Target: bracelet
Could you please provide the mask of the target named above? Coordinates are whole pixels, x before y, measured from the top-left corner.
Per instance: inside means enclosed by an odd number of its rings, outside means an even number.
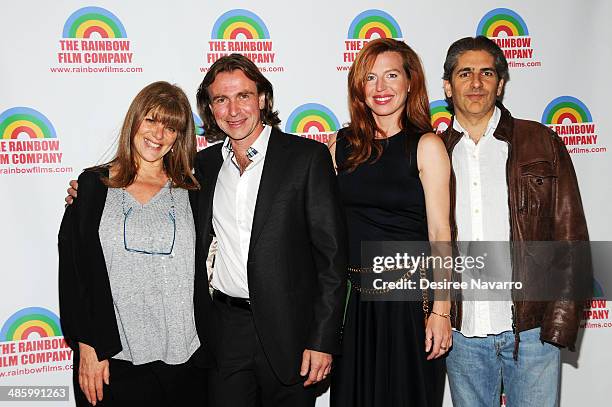
[[[450,314],[446,313],[438,313],[432,310],[431,313],[432,314],[433,314],[437,315],[441,317],[448,318],[450,319]]]

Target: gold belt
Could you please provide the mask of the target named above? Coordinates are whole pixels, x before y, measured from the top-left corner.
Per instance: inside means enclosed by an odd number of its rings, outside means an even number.
[[[347,268],[349,272],[348,277],[352,287],[354,287],[359,293],[370,294],[383,294],[388,293],[392,290],[389,288],[379,289],[362,287],[355,283],[351,277],[351,273],[374,273],[373,267],[354,267],[348,266]],[[424,324],[426,327],[429,314],[429,294],[427,289],[422,290],[422,308],[424,316]],[[418,269],[421,280],[426,277],[426,270],[421,264]],[[380,272],[391,271],[404,270],[404,267],[395,267],[391,268],[386,268]],[[410,269],[394,282],[396,283],[405,278],[410,274]]]

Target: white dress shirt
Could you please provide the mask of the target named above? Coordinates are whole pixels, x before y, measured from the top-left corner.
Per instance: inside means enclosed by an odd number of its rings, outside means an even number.
[[[452,165],[456,179],[456,219],[458,231],[458,241],[509,241],[510,230],[507,183],[506,178],[506,164],[508,157],[508,146],[506,142],[496,139],[493,135],[501,116],[500,108],[496,107],[488,124],[486,131],[477,144],[472,140],[456,118],[453,122],[453,129],[463,134],[452,153]],[[463,313],[461,333],[465,336],[471,337],[476,336],[483,337],[489,334],[496,334],[512,329],[511,301],[467,301],[463,302]],[[509,249],[503,253],[497,253],[496,258],[504,257],[508,261],[502,261],[501,270],[495,270],[495,274],[503,276],[507,281],[511,281],[512,274]]]
[[[224,158],[216,184],[213,201],[213,212],[212,221],[218,244],[212,281],[212,287],[232,297],[249,298],[249,291],[247,273],[247,264],[252,226],[256,202],[264,164],[265,157],[270,136],[271,128],[267,125],[246,153],[252,162],[245,170],[242,175],[228,139],[226,139],[221,150]]]

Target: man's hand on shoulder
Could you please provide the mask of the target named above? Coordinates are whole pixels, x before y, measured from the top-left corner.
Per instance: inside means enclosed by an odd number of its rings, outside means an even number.
[[[304,387],[317,383],[325,379],[329,374],[331,370],[332,360],[332,355],[330,354],[307,349],[305,349],[303,353],[302,363],[300,373],[301,376],[307,376],[306,380],[304,383]]]
[[[77,180],[71,180],[69,183],[69,187],[67,190],[68,195],[65,198],[66,205],[71,205],[73,202],[74,198],[77,198],[78,183]]]

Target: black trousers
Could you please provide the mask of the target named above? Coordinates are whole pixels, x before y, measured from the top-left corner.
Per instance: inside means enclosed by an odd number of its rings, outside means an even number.
[[[126,361],[111,358],[109,362],[110,378],[110,385],[103,384],[103,401],[96,403],[96,406],[107,407],[166,406],[191,406],[206,407],[208,398],[206,374],[204,370],[196,367],[190,362],[178,365],[170,365],[157,361],[141,365],[135,365]],[[76,405],[80,407],[91,407],[80,388],[78,381],[78,372],[75,368],[73,380]]]
[[[255,327],[252,314],[248,306],[241,306],[214,296],[215,329],[217,334],[217,347],[216,352],[217,368],[209,369],[210,407],[314,407],[316,396],[314,387],[303,388],[303,381],[293,385],[283,385],[276,376],[265,354]]]

